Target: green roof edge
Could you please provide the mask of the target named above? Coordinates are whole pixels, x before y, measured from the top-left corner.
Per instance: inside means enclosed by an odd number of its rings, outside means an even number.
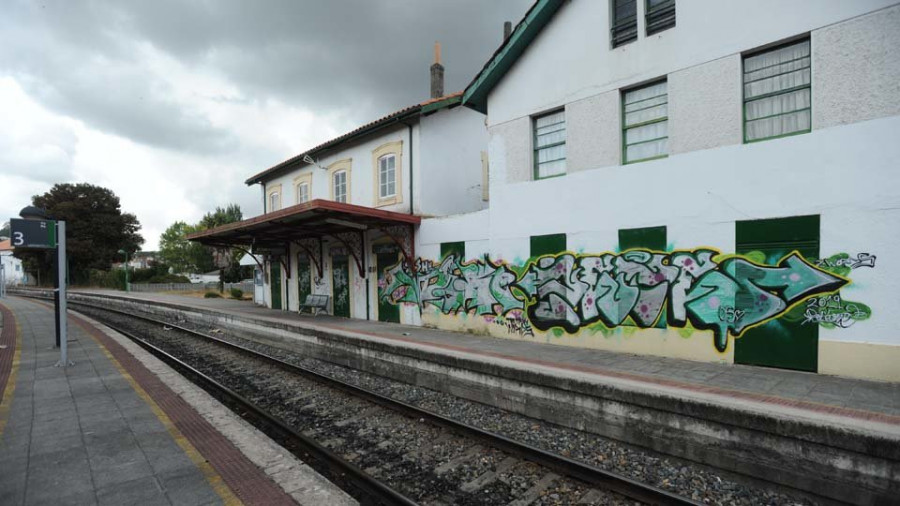
[[[462,97],[462,104],[482,113],[487,114],[487,95],[513,65],[529,45],[564,3],[572,0],[538,0],[532,6],[510,35],[499,48],[467,87]]]

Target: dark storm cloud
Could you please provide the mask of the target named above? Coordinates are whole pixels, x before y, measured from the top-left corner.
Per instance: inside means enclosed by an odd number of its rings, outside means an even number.
[[[7,7],[0,23],[0,74],[13,75],[29,93],[51,109],[82,120],[90,126],[154,146],[197,153],[219,153],[238,142],[227,129],[217,127],[188,103],[176,101],[169,82],[152,73],[142,61],[140,48],[149,45],[199,73],[210,72],[228,79],[244,101],[274,99],[321,114],[338,112],[359,123],[427,98],[433,41],[442,42],[447,92],[463,89],[501,41],[503,20],[518,21],[530,4],[530,0],[465,0],[457,1],[415,0],[249,1],[227,0],[185,2],[169,0],[123,2],[110,0],[59,2],[15,2]]]

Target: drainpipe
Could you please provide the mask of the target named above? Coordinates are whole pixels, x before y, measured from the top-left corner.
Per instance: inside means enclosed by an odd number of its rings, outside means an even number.
[[[410,159],[409,163],[410,173],[409,181],[410,205],[409,214],[414,214],[414,204],[413,182],[414,166],[413,161],[414,157],[413,144],[413,124],[407,124],[408,132]]]

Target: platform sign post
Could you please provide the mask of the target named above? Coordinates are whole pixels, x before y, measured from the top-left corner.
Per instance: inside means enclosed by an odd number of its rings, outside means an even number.
[[[38,208],[29,207],[24,209],[20,214],[24,219],[10,219],[11,241],[13,247],[23,249],[55,249],[57,264],[57,281],[54,294],[56,310],[57,334],[57,343],[60,348],[60,360],[56,365],[61,368],[73,364],[67,360],[67,322],[65,317],[67,308],[66,293],[67,276],[66,267],[65,221],[57,221],[45,219],[46,214]]]
[[[0,298],[3,298],[5,296],[6,286],[5,265],[2,264],[2,259],[0,259]]]

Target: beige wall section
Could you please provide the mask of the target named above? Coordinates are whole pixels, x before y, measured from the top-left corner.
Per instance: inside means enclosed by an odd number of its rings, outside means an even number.
[[[445,330],[472,333],[515,340],[644,355],[662,356],[697,361],[733,364],[733,351],[734,339],[730,336],[728,347],[725,353],[720,353],[714,348],[712,332],[695,330],[684,336],[676,329],[642,329],[622,327],[610,331],[607,335],[589,330],[583,330],[576,334],[562,334],[558,337],[551,332],[543,332],[533,328],[534,336],[523,335],[509,331],[502,318],[493,319],[470,314],[448,315],[441,313],[434,307],[428,306],[423,309],[422,320],[425,325]]]
[[[346,177],[347,187],[346,191],[347,199],[347,203],[352,203],[351,183],[352,179],[352,158],[339,160],[334,162],[327,167],[328,173],[329,194],[331,200],[335,200],[334,189],[334,174],[339,171],[343,170],[347,173]]]
[[[504,142],[505,159],[499,162],[503,164],[506,174],[506,183],[512,183],[533,180],[532,129],[532,121],[530,117],[522,117],[490,128],[489,133],[490,137],[501,137]]]
[[[403,160],[402,156],[403,150],[403,140],[383,144],[372,151],[373,179],[373,206],[378,207],[402,203]],[[381,157],[392,153],[395,157],[395,193],[393,197],[381,198],[380,193],[380,178],[379,165],[378,161]]]
[[[879,344],[826,341],[819,340],[818,373],[865,379],[895,382],[900,382],[900,346]]]
[[[617,90],[590,97],[566,105],[567,135],[567,170],[573,172],[601,167],[619,165],[621,158],[621,141],[620,94]]]
[[[669,154],[675,154],[742,143],[742,101],[741,78],[742,61],[740,55],[733,55],[672,73],[668,77],[669,135]]]
[[[900,114],[900,33],[900,4],[852,20],[813,31],[811,37],[813,58],[812,67],[813,129],[819,129],[844,124]]]

